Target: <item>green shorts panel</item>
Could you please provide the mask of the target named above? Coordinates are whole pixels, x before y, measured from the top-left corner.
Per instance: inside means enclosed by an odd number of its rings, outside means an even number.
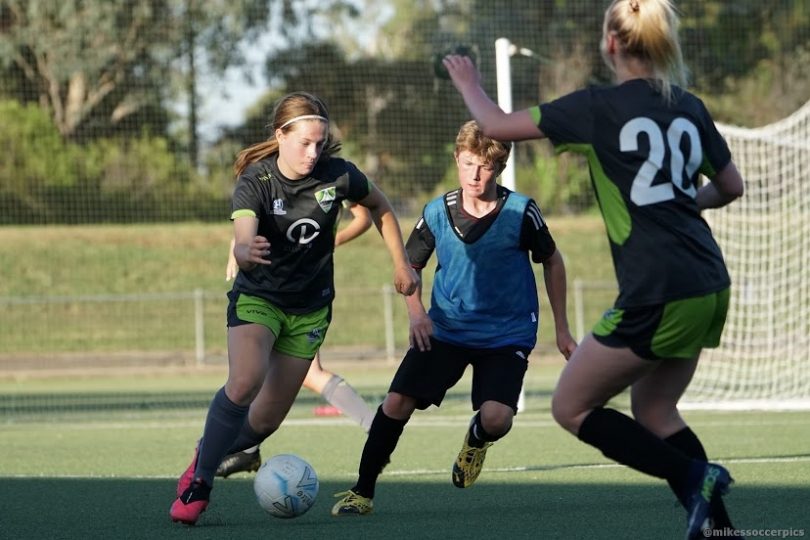
[[[613,308],[607,311],[593,329],[594,337],[601,343],[610,347],[627,347],[643,358],[653,359],[670,358],[695,358],[703,348],[714,348],[719,345],[728,310],[730,293],[729,288],[719,292],[696,297],[673,301],[663,304],[633,308]]]
[[[312,360],[324,341],[331,319],[331,306],[325,306],[313,312],[304,314],[289,314],[266,300],[253,296],[240,293],[229,294],[230,301],[228,309],[228,327],[252,323],[264,325],[277,337],[273,348],[281,353],[300,358]]]
[[[654,353],[661,358],[695,358],[703,348],[715,348],[719,345],[727,314],[729,303],[729,289],[720,292],[698,297],[669,302],[665,305],[661,321],[653,337],[651,346]]]

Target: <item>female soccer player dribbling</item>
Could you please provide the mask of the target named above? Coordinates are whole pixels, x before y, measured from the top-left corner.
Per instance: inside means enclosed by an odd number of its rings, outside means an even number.
[[[331,303],[334,297],[333,260],[335,226],[342,201],[347,199],[368,207],[393,260],[395,289],[402,294],[413,294],[419,281],[408,261],[399,225],[387,199],[353,164],[333,156],[340,144],[328,138],[328,112],[319,98],[305,93],[292,93],[280,99],[273,113],[271,138],[239,153],[234,167],[238,180],[233,194],[234,254],[240,270],[229,295],[228,318],[229,378],[211,401],[203,434],[192,461],[178,482],[176,499],[170,509],[171,520],[194,525],[208,504],[215,473],[225,454],[256,446],[278,429],[292,405],[314,357],[323,342],[331,317]]]
[[[329,404],[328,408],[348,416],[354,420],[367,432],[375,413],[352,386],[339,375],[323,368],[319,350],[310,363],[310,367],[301,386],[321,395]],[[226,478],[237,472],[252,472],[258,470],[262,462],[259,445],[226,455],[217,470],[215,476]],[[345,200],[344,205],[354,217],[348,226],[339,230],[335,236],[335,248],[358,237],[367,231],[373,223],[369,210],[363,206]],[[234,240],[231,239],[226,268],[226,281],[234,279],[238,273],[238,265],[233,254]],[[314,410],[319,414],[321,406]]]
[[[705,527],[733,529],[720,496],[732,481],[726,469],[708,461],[703,446],[678,412],[677,404],[694,374],[701,348],[718,346],[728,306],[730,281],[721,253],[700,211],[726,205],[743,194],[743,181],[703,102],[683,89],[685,74],[677,32],[678,18],[669,0],[613,0],[605,13],[600,51],[616,77],[616,86],[583,89],[542,105],[506,115],[482,90],[479,73],[467,57],[449,56],[444,62],[457,89],[487,135],[508,141],[548,137],[558,149],[585,153],[606,226],[620,293],[614,305],[577,348],[562,373],[552,401],[553,418],[568,431],[602,451],[608,457],[640,471],[667,480],[688,512],[687,538],[700,537]],[[630,386],[634,419],[605,406],[610,399]],[[698,174],[702,173],[712,181],[700,187]]]

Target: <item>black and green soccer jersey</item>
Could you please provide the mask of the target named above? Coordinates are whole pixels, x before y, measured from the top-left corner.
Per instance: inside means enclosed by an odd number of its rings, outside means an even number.
[[[646,80],[636,79],[611,87],[594,87],[580,90],[532,110],[539,127],[560,152],[572,151],[584,154],[588,162],[592,180],[606,227],[619,286],[617,307],[649,305],[716,292],[729,286],[730,279],[720,250],[696,203],[699,173],[712,177],[730,162],[730,151],[702,102],[690,93],[674,87],[672,104],[667,104],[658,90]]]
[[[334,157],[319,163],[308,177],[298,180],[289,180],[282,175],[277,166],[277,155],[249,165],[238,179],[232,199],[232,219],[242,216],[258,217],[258,235],[266,237],[270,243],[270,265],[257,265],[252,271],[239,271],[233,287],[235,291],[263,298],[290,314],[309,313],[329,304],[334,299],[333,258],[335,231],[343,200],[360,201],[370,193],[369,180],[352,163]]]

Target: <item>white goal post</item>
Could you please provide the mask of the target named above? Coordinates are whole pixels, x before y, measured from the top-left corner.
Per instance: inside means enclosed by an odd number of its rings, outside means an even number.
[[[744,178],[746,191],[741,199],[721,209],[709,210],[703,213],[723,251],[732,279],[731,306],[720,348],[704,351],[695,377],[684,399],[683,407],[727,409],[810,409],[810,100],[789,117],[764,127],[749,129],[725,125],[718,126],[729,145],[735,162]]]

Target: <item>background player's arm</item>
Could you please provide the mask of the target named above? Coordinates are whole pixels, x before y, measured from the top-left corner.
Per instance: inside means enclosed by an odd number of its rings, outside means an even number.
[[[365,207],[358,204],[354,204],[349,207],[349,210],[352,214],[353,218],[346,227],[338,231],[335,238],[335,247],[344,244],[356,238],[366,232],[371,226],[373,222],[370,211]]]
[[[391,206],[385,195],[370,183],[370,193],[358,203],[369,209],[371,216],[387,247],[394,265],[394,282],[396,291],[407,296],[413,294],[419,283],[419,277],[411,266],[406,253],[399,224]]]
[[[557,347],[567,360],[575,349],[577,345],[570,332],[567,314],[567,281],[564,261],[546,225],[541,212],[535,201],[531,200],[527,207],[523,219],[520,244],[521,249],[530,250],[532,262],[543,264],[543,276],[550,307],[554,321]]]
[[[710,182],[699,188],[696,197],[696,201],[700,209],[714,208],[718,208],[726,205],[743,195],[744,191],[744,185],[742,177],[733,162],[730,161],[725,167],[712,178]]]
[[[570,332],[567,314],[567,282],[564,261],[559,251],[555,250],[553,254],[542,262],[545,287],[554,321],[557,347],[567,360],[577,347],[576,342]]]
[[[229,245],[229,249],[227,261],[226,266],[226,281],[229,281],[235,278],[238,272],[239,268],[234,255],[235,239],[231,238]]]

